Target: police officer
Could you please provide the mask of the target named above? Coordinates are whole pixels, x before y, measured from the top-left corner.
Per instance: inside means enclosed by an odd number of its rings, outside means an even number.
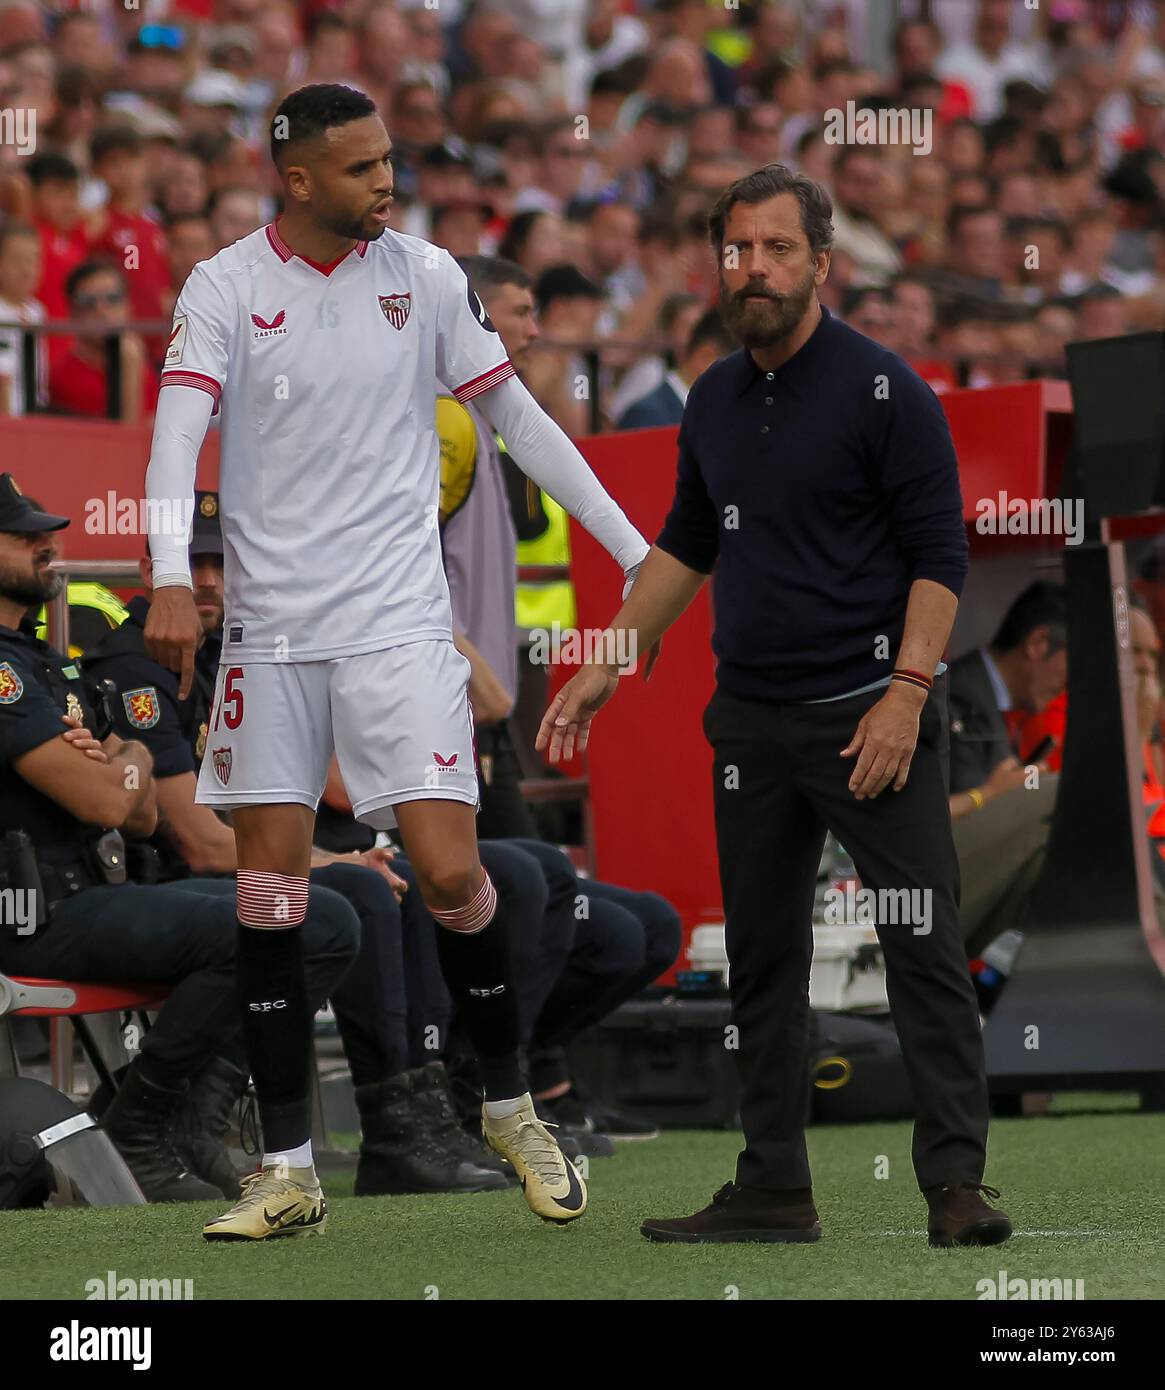
[[[0,474],[0,823],[7,904],[25,909],[0,926],[0,971],[14,975],[98,982],[147,982],[169,986],[170,994],[104,1117],[104,1127],[150,1201],[215,1199],[220,1193],[188,1171],[176,1148],[175,1126],[190,1082],[238,1027],[234,959],[236,931],[234,889],[229,880],[195,880],[144,887],[127,874],[125,836],[150,836],[158,825],[153,756],[142,742],[102,731],[77,663],[35,637],[28,611],[57,595],[61,580],[50,568],[57,557],[55,534],[70,523],[25,498],[9,473]],[[304,941],[309,997],[320,1004],[351,964],[358,945],[358,922],[350,907],[336,894],[312,888]]]
[[[356,1177],[356,1195],[496,1190],[507,1185],[500,1161],[466,1142],[443,1091],[441,1067],[428,1056],[410,1069],[407,1027],[409,1008],[401,913],[394,891],[403,893],[409,885],[393,871],[391,852],[366,845],[354,855],[340,856],[315,848],[310,881],[345,896],[361,923],[359,960],[330,996],[362,1116],[362,1142]],[[119,692],[112,706],[114,727],[128,738],[140,738],[151,751],[163,830],[150,841],[166,878],[185,878],[190,872],[233,875],[237,864],[234,835],[210,807],[195,803],[196,773],[206,750],[222,636],[222,537],[216,492],[196,492],[190,551],[194,597],[204,631],[189,697],[179,701],[177,676],[147,655],[143,636],[150,598],[131,599],[126,621],[85,656],[84,668],[91,681],[113,680]],[[208,1068],[196,1093],[195,1134],[184,1146],[195,1172],[217,1181],[230,1109],[247,1078],[241,1032]],[[151,562],[144,558],[139,569],[148,594],[151,588]],[[435,951],[425,965],[440,981]]]

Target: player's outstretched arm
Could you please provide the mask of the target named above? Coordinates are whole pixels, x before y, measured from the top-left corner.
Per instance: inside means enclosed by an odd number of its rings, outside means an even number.
[[[153,563],[153,595],[144,633],[147,652],[162,665],[179,673],[179,699],[185,699],[192,685],[195,652],[202,638],[202,628],[193,599],[188,549],[198,455],[210,420],[215,399],[204,390],[170,383],[160,390],[146,481],[150,553]]]
[[[690,568],[665,551],[653,546],[640,567],[638,578],[607,630],[613,635],[609,646],[602,640],[597,649],[629,652],[632,667],[639,652],[656,646],[669,626],[685,611],[709,576]],[[620,670],[614,663],[588,663],[563,687],[546,711],[536,738],[536,749],[547,752],[552,764],[586,750],[592,718],[617,689]]]
[[[641,562],[648,551],[648,544],[599,482],[580,452],[515,376],[477,396],[475,403],[505,441],[507,451],[520,468],[596,538],[618,563],[625,574]]]

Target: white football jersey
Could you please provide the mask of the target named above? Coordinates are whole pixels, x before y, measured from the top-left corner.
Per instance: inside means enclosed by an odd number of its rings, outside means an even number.
[[[440,473],[434,402],[441,391],[467,401],[514,375],[505,348],[464,274],[446,250],[389,230],[326,267],[294,254],[271,224],[194,267],[179,297],[161,383],[204,388],[221,409],[220,505],[223,525],[225,604],[223,662],[320,661],[451,635],[450,601],[442,567],[438,523]]]

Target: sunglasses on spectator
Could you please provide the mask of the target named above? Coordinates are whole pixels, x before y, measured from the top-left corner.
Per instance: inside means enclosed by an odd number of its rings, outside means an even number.
[[[78,294],[73,301],[76,308],[80,310],[91,310],[101,305],[114,306],[125,302],[126,297],[125,292],[120,290],[106,292],[102,294]]]

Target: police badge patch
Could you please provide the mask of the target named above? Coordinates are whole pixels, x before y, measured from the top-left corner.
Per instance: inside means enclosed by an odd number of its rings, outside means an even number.
[[[399,331],[406,325],[411,309],[411,293],[404,293],[387,296],[378,296],[378,301],[382,312],[387,321]]]
[[[122,700],[128,720],[133,728],[143,730],[156,726],[160,719],[160,705],[156,689],[152,687],[144,687],[122,693]]]
[[[9,662],[0,662],[0,704],[8,705],[16,702],[23,695],[23,682]]]
[[[66,697],[66,714],[69,719],[83,722],[84,716],[83,710],[80,702],[78,698],[71,690]]]
[[[225,787],[229,782],[232,760],[232,750],[228,748],[214,749],[212,755],[214,772],[221,784]]]
[[[206,721],[200,723],[195,749],[196,760],[200,763],[203,759],[205,752],[208,729],[208,725]]]

